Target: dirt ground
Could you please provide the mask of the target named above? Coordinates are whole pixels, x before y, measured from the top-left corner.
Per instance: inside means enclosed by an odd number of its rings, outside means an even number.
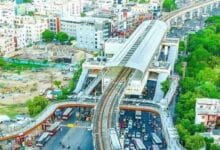
[[[19,74],[17,74],[13,72],[6,72],[0,71],[0,103],[5,104],[12,104],[25,103],[27,100],[39,95],[45,91],[47,89],[51,87],[54,87],[53,82],[53,81],[57,80],[61,81],[63,85],[67,84],[69,82],[63,80],[64,76],[61,72],[54,68],[50,69],[47,69],[43,71],[40,72],[24,71]]]
[[[64,81],[63,79],[67,75],[60,73],[62,72],[55,68],[51,68],[40,72],[24,71],[19,74],[12,72],[4,72],[0,70],[0,104],[14,104],[25,103],[27,100],[39,95],[47,89],[55,85],[50,81],[53,80],[53,81],[57,80],[61,81],[63,85],[68,84],[69,81]],[[10,54],[8,57],[16,56],[18,58],[22,58],[35,60],[39,60],[47,58],[50,59],[55,56],[72,56],[72,63],[76,63],[85,58],[92,57],[92,54],[81,50],[74,49],[70,46],[65,46],[57,45],[59,46],[53,45],[48,45],[47,51],[44,46],[42,49],[40,46],[35,46],[16,51]]]

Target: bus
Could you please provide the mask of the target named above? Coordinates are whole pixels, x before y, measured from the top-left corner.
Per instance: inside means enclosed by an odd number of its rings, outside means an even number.
[[[69,116],[70,118],[73,112],[72,110],[74,109],[71,108],[66,108],[64,112],[63,111],[62,119],[65,120],[69,119]]]
[[[152,150],[159,150],[161,149],[157,146],[159,145],[152,145]]]
[[[60,122],[56,122],[50,126],[47,130],[47,133],[48,131],[50,135],[53,136],[60,128],[59,124],[60,126]]]
[[[49,132],[43,132],[43,134],[38,138],[36,142],[36,146],[40,147],[44,147],[42,146],[50,139],[50,135]]]
[[[154,133],[152,133],[152,137],[155,144],[162,144],[162,142],[160,138]]]
[[[146,150],[146,148],[142,141],[142,140],[136,138],[134,139],[133,139],[135,146],[137,150]]]
[[[135,114],[135,119],[141,119],[141,111],[136,111]]]
[[[109,130],[109,134],[111,147],[112,150],[121,150],[122,149],[120,144],[119,139],[116,132],[114,128],[110,128]]]

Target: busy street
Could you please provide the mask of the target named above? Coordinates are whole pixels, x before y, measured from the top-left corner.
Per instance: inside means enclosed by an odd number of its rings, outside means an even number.
[[[124,137],[124,148],[134,150],[136,146],[137,147],[134,139],[140,139],[143,143],[147,150],[148,149],[152,149],[153,145],[159,147],[159,149],[164,150],[166,149],[166,144],[162,129],[161,121],[159,115],[154,113],[149,112],[131,111],[126,111],[122,110],[121,112],[120,110],[120,117],[119,121],[120,127],[120,137]]]

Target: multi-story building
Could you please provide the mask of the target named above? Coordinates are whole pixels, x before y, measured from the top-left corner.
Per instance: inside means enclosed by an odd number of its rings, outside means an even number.
[[[50,30],[56,33],[60,31],[60,17],[49,17],[48,20],[48,25]]]
[[[15,16],[15,3],[10,1],[5,2],[1,3],[0,4],[0,24],[11,25],[13,25]]]
[[[218,99],[200,98],[199,97],[196,101],[196,112],[195,123],[198,124],[203,123],[205,126],[210,127],[220,126],[220,100]]]
[[[62,17],[60,20],[60,29],[61,31],[66,33],[70,36],[76,37],[76,28],[77,24],[81,23],[80,22],[80,19],[79,18],[67,17]]]
[[[53,15],[58,16],[79,16],[80,14],[83,10],[84,1],[82,0],[46,0],[48,1],[42,0],[35,0],[33,4],[36,9],[38,14],[44,15],[48,15],[53,16]]]
[[[87,18],[81,22],[76,27],[76,31],[77,47],[82,48],[89,50],[99,50],[103,49],[104,43],[110,36],[111,30],[111,24],[109,20],[98,18]]]
[[[26,39],[27,45],[31,44],[35,42],[37,42],[41,40],[41,35],[44,30],[48,29],[48,19],[46,18],[39,17],[23,16],[16,16],[15,22],[15,26],[17,26],[17,28],[24,28]]]
[[[10,54],[8,53],[15,51],[15,44],[14,37],[10,35],[6,35],[0,34],[0,55]]]
[[[64,32],[65,32],[70,36],[76,37],[77,41],[77,47],[82,48],[89,50],[98,50],[103,48],[104,41],[108,39],[110,37],[111,29],[111,24],[109,20],[107,19],[96,18],[88,17],[68,17],[64,18],[61,18],[61,31]]]
[[[23,27],[19,27],[21,28],[15,28],[15,32],[14,36],[15,42],[15,48],[18,49],[26,47],[28,45],[27,40],[26,29]]]

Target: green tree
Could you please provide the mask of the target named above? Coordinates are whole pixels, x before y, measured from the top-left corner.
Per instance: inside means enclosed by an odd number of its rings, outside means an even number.
[[[184,52],[186,49],[185,42],[184,41],[180,41],[179,44],[179,51]]]
[[[187,92],[183,94],[183,92],[180,96],[178,102],[176,106],[177,120],[178,122],[178,120],[182,120],[183,118],[188,119],[192,122],[194,121],[194,111],[196,100],[197,94],[196,96],[195,92],[187,91]],[[186,110],[187,107],[187,112]]]
[[[220,145],[218,144],[212,144],[211,146],[211,150],[220,150]]]
[[[54,32],[50,31],[52,30],[46,29],[42,34],[42,39],[47,42],[52,42],[55,36]]]
[[[0,58],[0,67],[3,67],[7,65],[6,61],[2,58]]]
[[[32,3],[33,0],[24,0],[24,3]]]
[[[216,16],[209,17],[206,21],[205,20],[206,24],[210,25],[211,23],[211,25],[216,24],[220,22],[220,15]]]
[[[77,39],[76,38],[72,36],[69,38],[69,41],[73,41]]]
[[[34,16],[34,11],[30,11],[26,14],[30,16]]]
[[[206,144],[206,150],[211,150],[211,146],[214,141],[214,139],[213,138],[209,138],[205,137],[204,139]]]
[[[139,0],[139,3],[142,4],[146,3],[146,0]]]
[[[62,44],[67,41],[68,41],[69,37],[65,32],[58,32],[56,36],[56,39]]]
[[[188,136],[186,139],[186,144],[185,142],[187,150],[198,150],[202,148],[205,144],[204,138],[202,136],[198,135],[194,135],[192,136]]]
[[[196,88],[196,91],[204,97],[216,98],[220,98],[220,93],[217,86],[214,84],[210,82],[205,82],[205,83],[201,85]]]
[[[61,82],[61,81],[56,80],[52,83],[58,88],[60,88]]]
[[[164,11],[169,12],[175,10],[176,8],[175,0],[164,0],[163,5],[163,7]]]
[[[219,25],[220,21],[220,16],[211,17],[206,21],[207,25],[205,29],[199,31],[195,34],[190,34],[187,43],[187,49],[188,55],[185,57],[181,57],[177,64],[175,69],[177,70],[180,75],[184,74],[183,72],[182,62],[187,62],[186,71],[184,78],[182,78],[180,83],[181,89],[180,87],[181,92],[176,105],[176,126],[182,143],[186,148],[188,150],[195,150],[199,149],[203,146],[205,141],[207,150],[211,150],[213,139],[204,139],[200,136],[194,134],[200,132],[204,132],[208,129],[202,124],[194,124],[195,116],[195,108],[196,98],[201,97],[220,98],[220,90],[219,92],[220,82],[219,70],[220,68],[220,53],[219,49],[220,45]],[[183,49],[181,42],[179,48]],[[218,146],[215,150],[216,149],[220,149]]]
[[[220,24],[219,22],[216,26],[216,33],[219,34],[220,32]]]
[[[198,72],[197,76],[196,77],[197,81],[200,82],[210,82],[215,83],[218,79],[218,73],[214,70],[210,68],[206,68]]]
[[[167,93],[169,89],[171,84],[171,80],[168,78],[163,82],[161,83],[161,87],[162,85],[161,90],[165,93]]]
[[[185,77],[181,82],[181,84],[183,92],[192,91],[194,91],[194,89],[197,84],[196,80],[194,78],[190,77]]]
[[[87,15],[83,12],[81,12],[80,15],[81,17],[85,17]]]
[[[44,97],[41,96],[37,96],[33,98],[34,99],[28,101],[27,104],[28,109],[30,116],[34,117],[35,116],[38,114],[48,105],[49,101]]]
[[[179,134],[180,138],[181,141],[185,141],[186,137],[190,135],[189,131],[186,129],[180,124],[176,125],[177,130]]]

